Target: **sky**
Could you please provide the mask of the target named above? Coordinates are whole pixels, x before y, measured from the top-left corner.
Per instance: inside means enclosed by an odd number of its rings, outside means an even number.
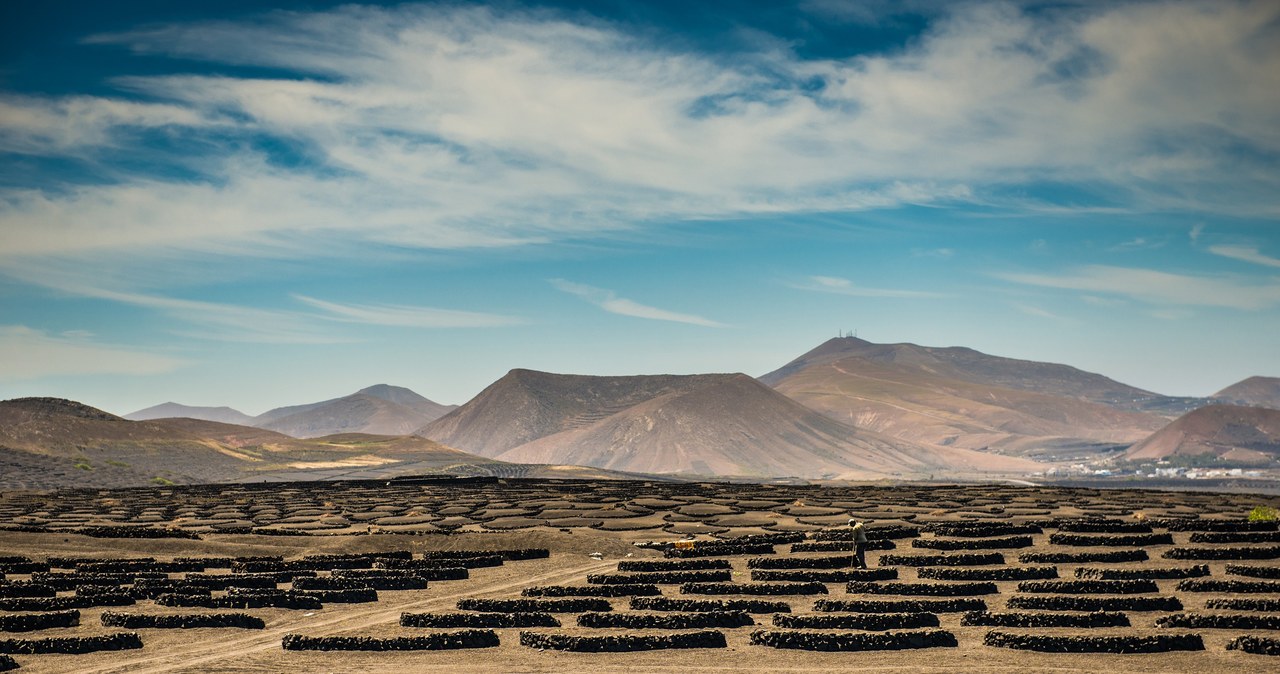
[[[845,330],[871,341],[971,347],[995,355],[1064,363],[1168,395],[1207,395],[1250,375],[1280,376],[1280,2],[1121,2],[625,1],[387,3],[120,0],[113,3],[55,1],[0,4],[0,398],[57,395],[121,414],[166,401],[235,407],[248,413],[340,396],[379,382],[406,386],[440,403],[463,403],[512,368],[600,375],[770,371]]]

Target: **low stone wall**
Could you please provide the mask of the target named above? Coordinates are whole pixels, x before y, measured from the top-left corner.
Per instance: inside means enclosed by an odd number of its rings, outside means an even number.
[[[1066,533],[1055,533],[1050,535],[1049,540],[1050,544],[1055,545],[1085,547],[1089,546],[1100,547],[1140,547],[1158,545],[1172,545],[1174,541],[1170,533],[1158,533],[1115,535],[1086,535]]]
[[[880,583],[855,581],[846,584],[846,592],[850,594],[874,594],[940,596],[970,596],[996,594],[1000,591],[993,582],[943,583]]]
[[[703,631],[697,632],[662,635],[579,636],[553,633],[520,632],[520,644],[531,648],[586,652],[624,652],[669,649],[712,648],[726,648],[727,643],[723,633],[716,631]]]
[[[1267,637],[1247,636],[1238,636],[1226,645],[1227,650],[1239,650],[1243,652],[1260,655],[1280,656],[1280,639]]]
[[[984,644],[988,646],[1045,652],[1074,653],[1152,653],[1176,651],[1193,651],[1204,650],[1203,640],[1196,634],[1159,635],[1149,636],[1058,636],[1023,634],[989,631],[984,639]]]
[[[1256,566],[1227,564],[1225,568],[1226,574],[1249,577],[1272,579],[1280,579],[1280,567],[1274,566]]]
[[[1275,612],[1280,611],[1280,599],[1258,598],[1221,598],[1217,599],[1207,599],[1205,608],[1212,609],[1254,611],[1264,611]]]
[[[688,558],[724,556],[777,554],[772,544],[703,543],[699,543],[693,547],[687,548],[673,548],[662,551],[666,558]]]
[[[734,612],[738,611],[753,614],[788,613],[792,610],[790,605],[784,602],[757,600],[699,600],[679,598],[653,597],[635,597],[630,600],[630,610],[718,612]]]
[[[53,597],[57,595],[57,589],[51,586],[35,583],[18,581],[11,583],[5,582],[0,584],[0,598]]]
[[[182,581],[187,584],[217,590],[226,590],[230,587],[264,589],[273,589],[281,582],[292,582],[296,579],[290,574],[220,574],[188,573]]]
[[[1170,531],[1181,532],[1235,532],[1258,531],[1275,531],[1280,530],[1277,521],[1260,521],[1209,519],[1182,519],[1169,518],[1153,520],[1152,525],[1158,528],[1164,528]]]
[[[95,573],[126,573],[135,572],[172,573],[195,572],[203,571],[202,565],[192,562],[133,560],[99,560],[79,562],[75,567],[75,571],[82,574]]]
[[[1049,580],[1020,582],[1017,587],[1017,592],[1064,594],[1138,594],[1159,592],[1159,588],[1154,581],[1147,579],[1139,580]]]
[[[648,583],[629,584],[596,585],[578,586],[563,586],[559,585],[526,587],[521,591],[522,596],[529,597],[614,597],[637,596],[654,596],[661,595],[661,591],[656,584]]]
[[[363,576],[361,577],[328,577],[298,578],[293,583],[293,589],[298,590],[349,590],[364,589],[387,590],[425,589],[429,586],[426,580],[416,576]]]
[[[1270,531],[1266,532],[1192,532],[1189,538],[1190,543],[1206,543],[1210,544],[1233,543],[1269,543],[1280,542],[1280,532]]]
[[[647,560],[619,561],[616,568],[620,572],[670,572],[683,571],[731,569],[731,563],[727,560],[694,559],[680,560]]]
[[[1280,630],[1280,615],[1234,615],[1182,613],[1159,617],[1156,622],[1156,627],[1177,628],[1194,628],[1253,630]]]
[[[903,555],[891,554],[881,555],[878,561],[878,566],[973,566],[1002,565],[1006,562],[1004,556],[999,553],[972,553],[968,554],[944,555]]]
[[[1148,553],[1144,550],[1122,550],[1116,551],[1069,553],[1022,553],[1019,557],[1020,563],[1036,563],[1059,564],[1084,563],[1122,563],[1149,560]]]
[[[800,582],[796,583],[684,583],[679,588],[680,594],[731,595],[804,595],[827,594],[828,590],[824,584],[815,582]]]
[[[589,574],[586,581],[590,584],[613,585],[625,585],[641,583],[660,584],[679,584],[689,582],[729,582],[732,578],[732,572],[727,569],[710,570],[653,572],[630,574]]]
[[[54,628],[65,628],[78,626],[80,622],[80,611],[72,609],[67,610],[30,614],[8,615],[0,615],[0,631],[9,632],[23,632]]]
[[[95,538],[161,539],[174,538],[179,539],[200,540],[200,535],[181,529],[172,528],[135,527],[119,526],[91,526],[75,529],[66,533],[72,533]]]
[[[419,636],[380,638],[344,636],[312,637],[295,634],[285,635],[282,640],[283,650],[350,651],[403,651],[442,650],[498,647],[499,643],[498,635],[491,630],[475,629],[436,633]]]
[[[755,620],[748,613],[741,611],[708,611],[696,612],[650,614],[640,613],[585,613],[577,616],[577,625],[581,627],[594,628],[669,629],[735,628],[756,625]]]
[[[1138,612],[1161,611],[1179,611],[1183,609],[1181,601],[1175,597],[1091,597],[1069,596],[1013,596],[1008,599],[1007,608],[1015,609],[1062,611],[1134,611]]]
[[[0,653],[9,654],[79,654],[103,651],[116,651],[142,648],[142,641],[136,633],[127,632],[107,635],[84,637],[53,637],[37,639],[0,639]]]
[[[1188,567],[1176,567],[1137,569],[1099,568],[1077,568],[1075,572],[1076,577],[1081,579],[1102,580],[1127,580],[1146,579],[1150,580],[1167,579],[1181,579],[1208,576],[1210,572],[1208,565],[1195,565]]]
[[[1076,628],[1128,627],[1132,624],[1124,613],[1098,611],[1087,613],[1034,613],[1012,612],[997,613],[987,612],[967,612],[961,618],[961,626],[1017,627],[1024,628],[1045,628],[1049,627]]]
[[[828,583],[845,583],[853,581],[868,581],[893,580],[898,578],[898,572],[896,568],[876,568],[872,569],[826,570],[751,570],[751,581],[813,582]]]
[[[773,625],[781,628],[802,629],[851,629],[877,631],[896,629],[907,629],[939,626],[939,620],[936,614],[920,612],[921,613],[829,613],[814,615],[799,615],[775,614],[772,619]]]
[[[1033,524],[1022,524],[991,522],[975,522],[971,523],[951,522],[939,522],[926,525],[925,530],[939,536],[961,538],[986,538],[998,536],[1041,534],[1043,530],[1041,526]]]
[[[129,613],[106,611],[100,617],[103,626],[133,629],[144,628],[173,628],[180,629],[203,628],[228,628],[265,629],[265,623],[262,618],[242,613],[169,614],[165,615]]]
[[[0,655],[0,672],[12,671],[20,668],[20,664],[8,655]]]
[[[560,627],[561,623],[556,617],[548,613],[527,612],[523,613],[407,613],[401,613],[399,624],[404,627],[435,628],[511,628],[534,627]]]
[[[915,538],[920,535],[921,528],[902,525],[887,525],[883,526],[867,527],[863,530],[869,540],[881,540]],[[856,536],[852,529],[836,529],[813,532],[812,538],[817,541],[844,541],[853,542]]]
[[[1257,581],[1202,579],[1188,579],[1179,582],[1177,586],[1178,591],[1189,592],[1242,593],[1248,594],[1267,593],[1280,593],[1280,581]]]
[[[241,595],[216,597],[196,595],[164,594],[155,598],[155,603],[160,606],[241,609],[274,608],[301,610],[314,610],[322,608],[322,600],[313,596],[301,596],[292,593],[287,595]]]
[[[398,570],[421,571],[482,568],[498,567],[503,565],[505,560],[500,556],[496,555],[488,555],[484,556],[444,559],[421,559],[401,560],[397,559],[377,560],[373,562],[373,568],[388,570],[393,569]]]
[[[1056,523],[1056,528],[1061,532],[1088,533],[1121,534],[1126,533],[1152,533],[1152,528],[1150,523],[1111,519],[1083,519],[1079,520],[1061,520]]]
[[[856,555],[842,555],[840,556],[755,558],[748,560],[747,565],[748,569],[824,569],[849,568],[856,565]]]
[[[290,594],[298,599],[307,598],[313,598],[323,603],[374,603],[380,599],[375,588],[359,588],[324,590],[295,590]]]
[[[459,610],[468,611],[509,613],[514,612],[528,613],[533,612],[562,613],[603,612],[612,610],[611,603],[604,599],[592,598],[562,599],[489,599],[468,598],[458,600],[456,606]]]
[[[792,545],[790,549],[791,553],[812,552],[838,552],[857,551],[856,542],[838,541],[823,542],[797,543]],[[864,551],[879,551],[896,549],[896,544],[891,540],[868,540],[864,545]]]
[[[843,651],[898,650],[958,646],[953,634],[947,631],[934,629],[903,632],[857,633],[833,633],[775,630],[760,630],[752,633],[750,638],[752,644],[782,649],[793,649],[819,651]]]
[[[918,569],[917,576],[922,579],[961,581],[1002,581],[1052,579],[1058,578],[1058,568],[1050,565],[1040,567],[1009,567],[989,569],[985,569],[954,567],[922,567]]]
[[[100,595],[65,597],[37,597],[0,599],[0,610],[7,611],[55,611],[75,609],[83,609],[101,606],[124,606],[136,604],[136,600],[128,594],[104,594]]]
[[[1031,536],[1008,536],[997,538],[963,538],[959,539],[937,538],[921,538],[913,540],[911,544],[913,548],[941,550],[947,551],[962,550],[1011,549],[1031,547],[1033,543]]]
[[[948,613],[978,611],[987,611],[987,605],[983,599],[960,598],[956,599],[932,600],[928,599],[916,600],[818,600],[814,605],[814,610],[826,612],[884,613]]]
[[[1164,552],[1162,556],[1168,559],[1201,560],[1256,560],[1280,558],[1280,546],[1259,546],[1255,547],[1223,547],[1201,548],[1181,547],[1173,548]]]

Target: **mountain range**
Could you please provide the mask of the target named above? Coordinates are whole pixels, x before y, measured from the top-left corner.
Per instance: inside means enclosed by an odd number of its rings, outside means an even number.
[[[365,388],[350,395],[314,403],[275,408],[254,418],[229,407],[193,407],[170,402],[127,414],[124,418],[137,421],[182,417],[262,428],[277,431],[296,438],[313,438],[342,433],[362,433],[384,435],[407,435],[427,423],[447,413],[456,407],[436,403],[406,388],[380,384]]]
[[[74,401],[51,398],[23,398],[0,402],[0,488],[118,487],[151,484],[393,477],[398,475],[436,473],[533,477],[578,477],[604,479],[636,476],[573,466],[518,465],[469,454],[417,436],[390,436],[350,433],[301,440],[270,430],[188,418],[131,421]]]
[[[555,374],[518,369],[507,374],[464,405],[419,430],[418,434],[469,452],[515,462],[561,463],[640,472],[753,477],[784,476],[835,479],[863,479],[890,476],[915,478],[948,471],[955,473],[1024,473],[1035,469],[1034,463],[952,448],[933,449],[895,440],[824,417],[743,374],[673,375],[605,377]]]
[[[1251,377],[1205,399],[1164,396],[1065,365],[997,357],[966,348],[872,343],[849,336],[829,340],[758,379],[742,374],[595,376],[512,370],[460,407],[440,405],[406,388],[379,384],[339,398],[277,408],[255,417],[228,407],[193,407],[167,403],[119,417],[71,401],[31,398],[0,403],[0,467],[6,468],[3,486],[22,484],[104,486],[162,481],[188,482],[257,479],[303,479],[402,474],[408,471],[571,476],[676,475],[699,479],[710,477],[837,479],[955,479],[1026,475],[1053,465],[1124,458],[1147,460],[1202,454],[1264,466],[1280,459],[1275,443],[1275,408],[1280,408],[1280,378]]]
[[[1169,422],[1169,418],[1149,410],[1176,406],[1179,401],[1068,366],[992,356],[964,347],[926,347],[913,344],[877,344],[851,337],[840,337],[828,341],[759,379],[779,392],[835,420],[902,440],[934,447],[958,447],[1045,460],[1095,458],[1100,451],[1122,448],[1142,439]]]

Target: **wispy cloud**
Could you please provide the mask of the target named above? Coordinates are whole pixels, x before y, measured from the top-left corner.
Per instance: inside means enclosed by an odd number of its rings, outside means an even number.
[[[1238,260],[1271,267],[1280,267],[1280,258],[1271,257],[1260,252],[1258,248],[1254,246],[1232,245],[1216,245],[1209,247],[1209,251],[1216,255]]]
[[[262,249],[320,255],[334,239],[433,249],[518,245],[613,232],[663,221],[769,213],[860,210],[913,204],[996,203],[1011,184],[1109,185],[1123,208],[1276,214],[1274,167],[1256,163],[1280,150],[1273,119],[1280,100],[1280,51],[1256,47],[1274,42],[1280,6],[1272,2],[1092,4],[1053,12],[1025,11],[1011,4],[978,2],[931,12],[931,27],[901,50],[849,58],[807,59],[783,47],[732,60],[673,46],[680,42],[548,11],[493,10],[453,4],[280,13],[234,21],[177,24],[96,36],[90,41],[146,54],[276,69],[291,77],[187,74],[116,78],[126,96],[18,98],[0,100],[0,150],[89,161],[112,178],[96,185],[51,184],[51,190],[8,190],[0,196],[0,249],[5,256],[68,255],[95,264],[110,250],[243,254]],[[136,134],[163,131],[201,149],[132,143]],[[263,137],[306,159],[280,162],[265,156]],[[147,161],[114,159],[125,143]],[[156,168],[182,163],[182,181]]]
[[[1014,308],[1023,313],[1030,316],[1049,319],[1059,321],[1064,321],[1068,319],[1040,307],[1033,305],[1022,303],[1013,303]]]
[[[1136,237],[1107,248],[1107,252],[1128,252],[1140,250],[1146,250],[1163,247],[1167,242],[1153,240],[1143,237]]]
[[[500,327],[522,324],[523,320],[513,317],[493,314],[404,305],[357,305],[336,303],[296,294],[294,298],[303,303],[324,312],[321,317],[338,321],[381,326],[428,328],[457,328]]]
[[[1090,265],[1062,274],[998,273],[993,276],[1015,283],[1044,287],[1110,294],[1154,304],[1219,307],[1246,310],[1264,310],[1280,304],[1280,279],[1270,279],[1260,283],[1252,283],[1233,277],[1176,274],[1156,270],[1099,265]]]
[[[55,336],[21,325],[0,326],[0,380],[24,380],[51,376],[113,374],[132,375],[149,375],[166,373],[186,365],[183,359],[128,347],[96,343],[90,340],[87,335]]]
[[[857,297],[874,297],[916,299],[930,299],[946,297],[945,294],[923,291],[866,287],[858,285],[848,279],[837,277],[816,275],[808,277],[804,282],[786,284],[790,287],[800,290],[829,293]]]
[[[709,327],[727,327],[726,325],[697,315],[679,313],[641,304],[629,299],[619,297],[612,291],[559,279],[550,279],[549,283],[558,290],[581,298],[610,313],[644,319],[674,322]]]

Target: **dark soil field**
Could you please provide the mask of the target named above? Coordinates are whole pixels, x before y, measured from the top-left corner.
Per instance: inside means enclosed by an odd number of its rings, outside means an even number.
[[[23,672],[387,672],[420,671],[544,672],[945,670],[1218,672],[1275,670],[1280,659],[1228,648],[1239,637],[1280,638],[1280,539],[1275,522],[1249,523],[1248,514],[1257,506],[1280,507],[1280,498],[1261,495],[993,486],[884,486],[842,487],[599,481],[436,480],[421,482],[344,482],[5,493],[0,500],[0,647]],[[871,536],[866,573],[852,567],[847,518],[866,521]],[[236,625],[182,628],[183,623]]]

